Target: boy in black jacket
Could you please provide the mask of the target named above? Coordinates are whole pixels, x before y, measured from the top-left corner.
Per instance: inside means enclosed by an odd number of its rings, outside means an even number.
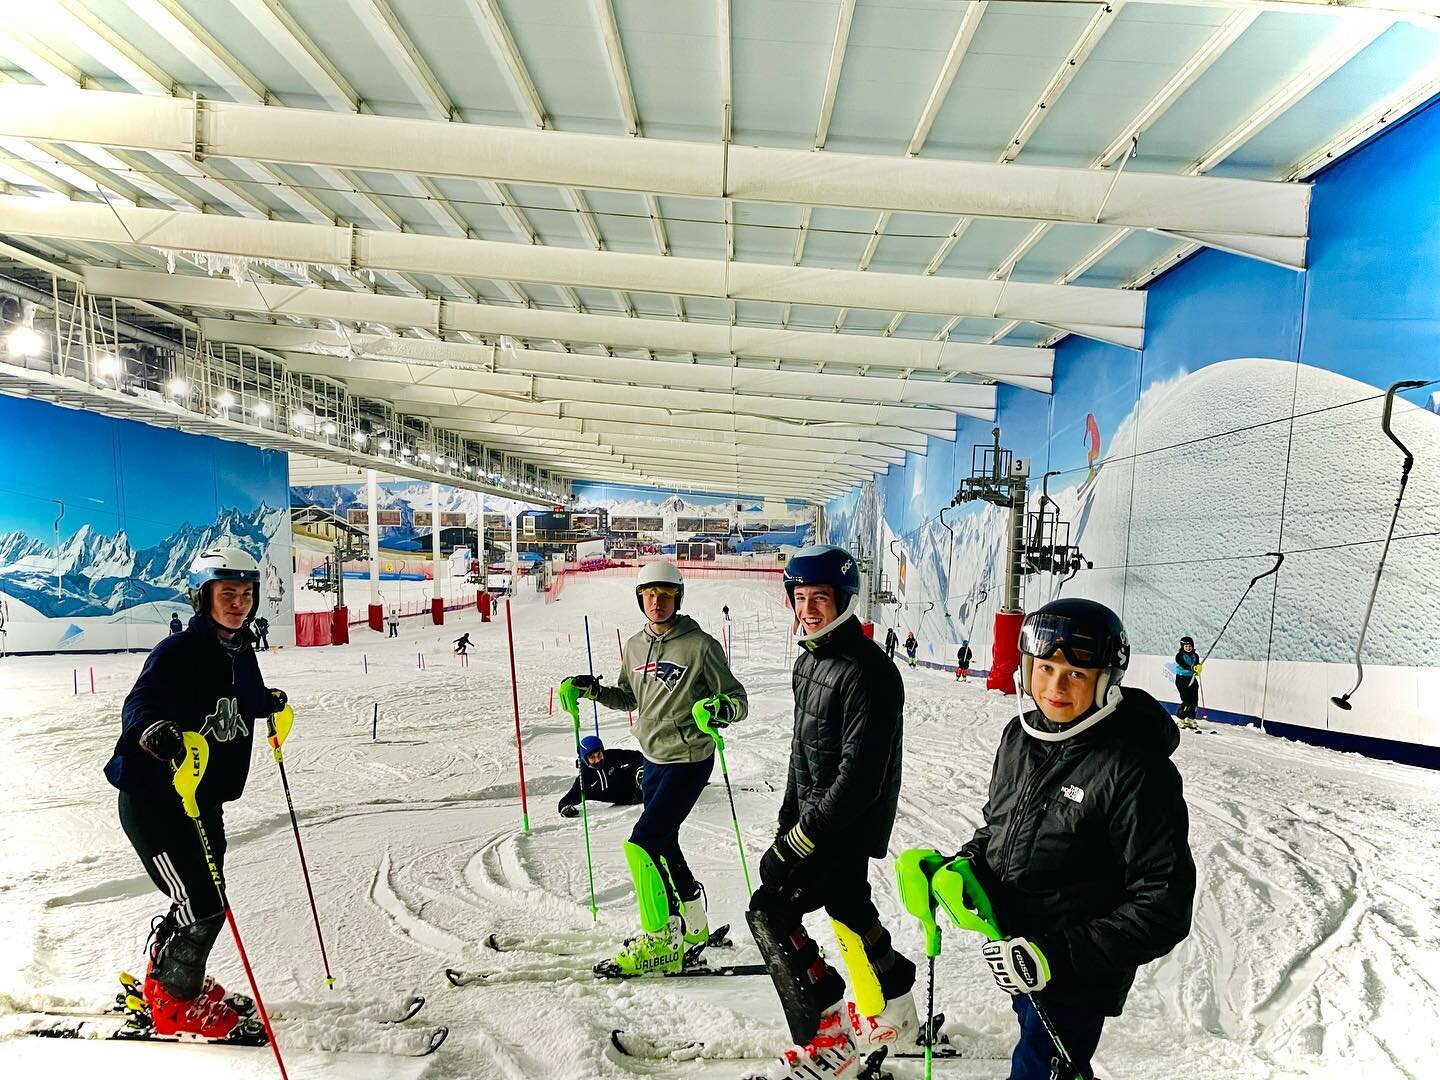
[[[591,801],[599,800],[619,805],[629,805],[643,802],[644,757],[640,752],[632,750],[607,750],[598,736],[590,735],[580,739],[579,774],[569,790],[559,801],[558,810],[562,817],[579,817],[582,782],[585,799]]]
[[[1021,1033],[1011,1063],[1010,1080],[1046,1080],[1053,1076],[1093,1075],[1090,1064],[1106,1017],[1120,1015],[1138,967],[1168,953],[1189,934],[1197,876],[1188,843],[1188,814],[1180,775],[1169,759],[1180,739],[1162,706],[1143,691],[1119,686],[1129,658],[1129,643],[1121,620],[1104,605],[1078,598],[1054,601],[1025,618],[1020,639],[1022,685],[1039,707],[1011,720],[1001,736],[981,826],[956,857],[968,859],[991,901],[1004,941],[986,942],[981,951],[999,986],[1011,994]],[[1068,1067],[1044,1028],[1029,995],[1038,995],[1071,1059]]]
[[[760,862],[761,887],[753,893],[747,919],[777,988],[796,1047],[783,1055],[794,1078],[854,1077],[860,1056],[887,1044],[914,1044],[919,1024],[911,991],[915,973],[913,962],[895,951],[870,895],[870,861],[885,856],[896,815],[901,783],[904,686],[893,664],[863,632],[856,614],[860,588],[859,571],[851,554],[833,546],[811,546],[798,551],[788,562],[783,579],[795,616],[800,649],[793,670],[795,713],[787,783],[775,840]],[[802,916],[821,907],[828,913],[855,999],[843,1016],[846,981],[824,960],[803,926]]]
[[[183,731],[200,732],[209,744],[208,764],[196,795],[212,856],[222,875],[226,848],[222,804],[240,798],[248,775],[255,725],[285,706],[285,694],[264,686],[253,649],[249,626],[259,602],[259,572],[255,560],[239,548],[213,547],[196,557],[189,574],[190,600],[196,612],[186,631],[166,638],[153,648],[122,709],[122,732],[104,775],[118,789],[120,822],[154,884],[171,898],[170,912],[153,925],[143,993],[157,1033],[191,1035],[215,1040],[264,1038],[254,1017],[241,1017],[249,1000],[228,1000],[223,987],[205,974],[206,962],[224,921],[224,911],[194,825],[171,784],[176,761],[184,756]]]

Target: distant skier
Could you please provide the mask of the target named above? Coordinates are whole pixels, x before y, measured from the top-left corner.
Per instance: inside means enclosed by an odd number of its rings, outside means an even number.
[[[184,628],[177,613],[173,612],[169,624],[169,635],[175,635],[181,633]]]
[[[387,622],[389,638],[398,638],[399,619],[398,610],[392,607],[389,612]]]
[[[254,728],[262,720],[285,706],[285,693],[265,687],[254,653],[250,625],[259,601],[259,571],[253,558],[235,547],[205,549],[192,563],[188,580],[190,599],[196,614],[182,633],[164,639],[152,649],[122,711],[122,733],[104,772],[119,792],[120,823],[155,885],[171,897],[170,911],[152,923],[143,993],[157,1034],[188,1034],[216,1040],[263,1041],[263,1030],[256,1019],[237,1011],[237,1003],[248,1009],[248,999],[228,999],[224,988],[204,973],[208,957],[225,920],[223,909],[195,829],[172,785],[172,774],[186,752],[182,732],[199,732],[208,743],[208,765],[196,796],[214,862],[223,874],[226,849],[223,804],[240,798],[249,772]]]
[[[1176,716],[1179,726],[1188,730],[1200,730],[1196,720],[1199,692],[1199,678],[1202,668],[1202,664],[1191,637],[1185,636],[1180,639],[1180,648],[1175,657],[1175,684],[1181,700]]]
[[[466,632],[459,638],[455,640],[455,654],[462,656],[468,656],[467,649],[473,643],[468,632]]]
[[[727,605],[722,605],[722,614],[724,621],[729,622],[730,620],[730,610]]]
[[[590,735],[580,739],[579,774],[569,790],[559,801],[558,810],[562,817],[579,817],[582,783],[585,799],[589,801],[604,801],[619,805],[643,803],[644,756],[635,750],[607,750],[598,736]]]
[[[904,642],[904,647],[906,654],[908,667],[915,668],[917,665],[916,655],[918,648],[918,642],[913,631],[909,631]]]
[[[894,627],[888,627],[886,631],[885,644],[885,652],[887,657],[893,660],[896,648],[899,640]]]
[[[621,670],[615,687],[602,686],[599,678],[585,673],[565,680],[579,694],[612,709],[636,711],[634,733],[644,757],[643,810],[624,848],[636,890],[643,931],[615,956],[614,966],[626,974],[681,970],[686,951],[705,942],[709,935],[704,889],[694,876],[679,844],[680,828],[694,807],[714,768],[715,744],[696,724],[693,709],[702,706],[713,726],[720,727],[743,720],[747,711],[747,693],[728,667],[722,645],[681,612],[685,586],[679,570],[668,562],[643,565],[637,578],[636,597],[647,623],[624,644]]]
[[[968,643],[968,639],[965,639],[957,651],[957,663],[956,674],[957,680],[967,682],[973,657],[973,653]]]
[[[1038,707],[1010,720],[1000,738],[981,825],[959,852],[989,897],[1003,940],[984,943],[981,954],[1000,988],[1008,993],[1021,1030],[1010,1062],[1010,1080],[1046,1080],[1058,1076],[1094,1076],[1090,1064],[1107,1017],[1120,1016],[1139,967],[1168,953],[1189,934],[1196,883],[1181,777],[1170,759],[1180,735],[1160,705],[1145,691],[1120,686],[1131,651],[1121,619],[1101,603],[1077,598],[1056,600],[1025,617],[1020,635],[1022,689]],[[1045,1009],[1072,1061],[1066,1069],[1029,996],[1042,992]]]
[[[269,624],[268,619],[263,616],[259,616],[254,620],[253,627],[257,649],[265,651],[269,650],[268,636]]]
[[[787,780],[775,840],[760,862],[761,887],[753,894],[747,919],[779,990],[791,1036],[799,1046],[783,1055],[793,1078],[854,1077],[860,1056],[884,1045],[912,1046],[918,1034],[918,1017],[912,994],[915,964],[895,950],[871,898],[870,860],[886,856],[901,789],[904,687],[898,672],[862,630],[856,614],[861,580],[853,556],[842,548],[819,544],[802,549],[788,561],[783,581],[796,617],[800,650],[793,667],[794,720]],[[842,1012],[846,982],[824,959],[803,925],[803,915],[822,907],[828,912],[854,997],[848,1023]]]

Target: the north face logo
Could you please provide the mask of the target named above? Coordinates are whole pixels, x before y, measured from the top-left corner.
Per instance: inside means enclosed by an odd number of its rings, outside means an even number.
[[[661,660],[644,665],[633,669],[638,675],[653,677],[673,693],[688,670],[687,667],[668,661]]]
[[[244,718],[239,713],[237,700],[233,698],[217,699],[215,710],[206,719],[200,733],[221,742],[229,742],[238,736],[249,734]]]
[[[1084,790],[1078,786],[1074,785],[1068,785],[1062,788],[1061,794],[1066,798],[1076,803],[1082,803],[1085,795]]]

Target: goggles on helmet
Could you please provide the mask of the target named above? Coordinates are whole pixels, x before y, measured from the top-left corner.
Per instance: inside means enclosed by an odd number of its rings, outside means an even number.
[[[1080,627],[1070,617],[1040,614],[1028,616],[1022,625],[1020,640],[1020,652],[1038,659],[1047,659],[1059,651],[1073,667],[1095,669],[1110,667],[1116,663],[1116,644],[1108,634],[1100,637]]]
[[[671,584],[660,583],[642,585],[636,589],[637,595],[646,596],[653,594],[673,598],[679,595],[679,587]]]

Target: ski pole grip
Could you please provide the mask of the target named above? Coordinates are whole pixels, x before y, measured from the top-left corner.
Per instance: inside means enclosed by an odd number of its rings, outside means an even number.
[[[281,747],[286,740],[294,724],[294,716],[293,709],[287,704],[280,710],[269,717],[268,723],[269,731],[268,740],[277,761],[281,760]]]
[[[932,891],[932,877],[946,863],[946,857],[934,849],[915,848],[904,851],[896,861],[897,888],[903,905],[909,913],[920,921],[925,932],[926,954],[930,958],[939,954],[941,945],[941,931],[935,916],[935,898]]]
[[[198,821],[200,814],[196,794],[208,765],[208,744],[202,734],[192,731],[183,731],[184,761],[173,768],[172,785],[180,796],[187,816]]]
[[[567,678],[560,683],[557,691],[557,695],[563,710],[571,715],[574,722],[578,727],[579,721],[579,691],[571,679]]]
[[[980,883],[968,858],[956,858],[936,870],[931,880],[932,889],[938,905],[957,927],[979,933],[989,940],[995,941],[1003,938],[988,897]]]
[[[712,739],[718,750],[723,752],[724,746],[724,740],[720,733],[712,724],[712,716],[705,699],[694,702],[691,712],[692,718],[700,731]]]

